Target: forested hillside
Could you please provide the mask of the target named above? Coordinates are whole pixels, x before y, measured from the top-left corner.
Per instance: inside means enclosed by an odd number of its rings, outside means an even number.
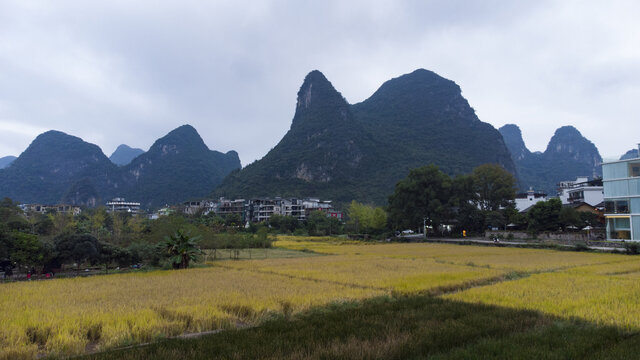
[[[397,181],[407,175],[410,169],[434,163],[449,174],[467,173],[476,166],[485,163],[496,163],[515,173],[515,167],[499,132],[490,125],[479,120],[455,83],[427,70],[421,69],[385,82],[369,99],[351,106],[318,70],[308,73],[298,93],[295,115],[290,129],[276,146],[262,159],[231,175],[214,191],[215,195],[231,197],[274,196],[317,196],[341,202],[355,200],[383,204]]]

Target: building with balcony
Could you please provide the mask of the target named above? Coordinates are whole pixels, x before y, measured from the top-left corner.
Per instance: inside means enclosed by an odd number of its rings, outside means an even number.
[[[183,203],[183,212],[188,215],[194,215],[203,210],[206,205],[206,201],[204,200],[202,201],[188,201]]]
[[[118,213],[116,212],[125,213],[136,214],[140,213],[140,202],[135,202],[127,201],[123,198],[118,197],[111,200],[106,203],[107,212],[112,213]]]
[[[277,199],[263,198],[254,198],[249,203],[249,214],[248,218],[255,222],[261,222],[267,220],[275,214],[281,214],[281,207],[282,199],[276,198]]]
[[[590,180],[586,177],[579,177],[574,181],[563,181],[558,184],[558,196],[563,204],[569,204],[586,203],[592,206],[596,206],[604,200],[604,192],[602,180],[598,178],[596,179]]]
[[[247,205],[244,199],[238,199],[232,200],[221,198],[217,201],[208,202],[205,213],[207,214],[211,212],[215,213],[217,215],[224,217],[231,214],[235,214],[239,216],[243,221],[246,220],[245,215]]]
[[[281,214],[284,216],[290,216],[302,221],[306,219],[306,214],[304,208],[303,201],[295,198],[289,199],[283,199],[281,206]]]
[[[604,197],[605,213],[607,232],[607,239],[612,240],[629,240],[640,241],[640,158],[633,158],[624,160],[609,162],[603,164],[603,175]]]
[[[75,216],[81,214],[81,208],[78,206],[67,204],[46,205],[42,204],[24,204],[19,206],[27,215],[35,213],[45,214],[51,212],[69,214],[69,213]]]

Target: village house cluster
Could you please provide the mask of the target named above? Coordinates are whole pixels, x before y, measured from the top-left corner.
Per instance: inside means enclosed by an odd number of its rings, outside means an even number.
[[[291,216],[303,222],[313,211],[320,211],[324,213],[329,217],[333,217],[342,220],[344,214],[333,207],[332,201],[313,198],[306,198],[302,199],[274,197],[274,198],[233,199],[233,200],[222,198],[215,200],[187,201],[183,205],[183,212],[191,215],[199,213],[206,215],[213,213],[220,216],[225,216],[230,214],[234,214],[240,217],[243,222],[260,222],[268,220],[274,215]]]
[[[557,195],[563,205],[578,208],[591,209],[590,211],[604,209],[604,189],[602,179],[597,178],[590,181],[588,177],[584,176],[570,181],[563,181],[558,184]],[[531,188],[526,192],[517,194],[515,200],[516,209],[521,212],[525,212],[538,202],[548,200],[547,194],[535,190]]]
[[[605,218],[607,240],[624,240],[640,241],[640,157],[607,162],[602,165],[603,178],[590,180],[586,177],[579,177],[574,181],[564,181],[558,184],[558,197],[564,206],[572,207],[579,211],[589,211]],[[538,202],[547,200],[547,194],[531,190],[517,195],[515,201],[517,209],[522,212],[526,212]]]
[[[21,204],[20,207],[24,213],[45,214],[51,212],[63,213],[67,214],[71,214],[75,216],[81,214],[81,209],[79,206],[67,204],[46,205],[44,204]]]
[[[260,222],[268,220],[274,215],[290,216],[302,221],[306,220],[312,212],[319,211],[331,217],[343,220],[343,213],[335,209],[331,201],[312,198],[300,199],[275,197],[271,198],[236,199],[232,200],[223,198],[215,200],[209,199],[185,202],[180,206],[165,206],[154,213],[147,215],[151,220],[175,212],[182,212],[189,215],[201,214],[206,215],[213,214],[224,217],[231,215],[236,215],[244,222]],[[65,204],[50,205],[34,204],[24,204],[20,207],[27,213],[46,213],[50,212],[69,213],[76,215],[80,214],[81,210],[80,206]],[[129,201],[121,197],[116,197],[106,202],[106,210],[110,213],[125,213],[133,215],[144,213],[139,202]]]

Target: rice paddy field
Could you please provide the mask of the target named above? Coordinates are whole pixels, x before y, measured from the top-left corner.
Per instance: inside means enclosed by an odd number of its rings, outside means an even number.
[[[535,336],[523,331],[544,328],[553,333],[559,319],[574,324],[588,323],[606,330],[598,337],[618,346],[617,337],[636,336],[640,331],[640,257],[612,254],[423,243],[362,243],[333,238],[279,237],[274,253],[257,250],[238,260],[215,260],[208,254],[206,267],[184,270],[159,271],[0,284],[0,359],[30,359],[45,356],[71,356],[151,342],[162,345],[91,355],[96,358],[181,358],[176,354],[187,354],[185,358],[211,358],[179,348],[197,346],[199,340],[161,340],[183,334],[227,330],[209,337],[206,344],[217,341],[230,355],[222,358],[283,358],[402,358],[428,353],[434,358],[468,358],[472,348],[479,354],[497,347],[507,354],[512,343],[503,343],[500,336]],[[447,356],[441,356],[439,344],[450,332],[452,345],[456,337],[464,334],[464,346],[447,350]],[[256,346],[275,346],[269,354],[245,344],[244,351],[230,349],[228,344],[249,340]],[[285,346],[286,339],[297,339],[309,331],[306,345]],[[324,339],[320,334],[326,324],[334,324]],[[278,339],[288,332],[292,334],[272,344],[261,337]],[[583,326],[573,330],[576,337],[583,336]],[[144,353],[160,349],[167,353]],[[481,342],[474,337],[490,336]],[[416,348],[406,344],[423,344]],[[557,341],[550,334],[548,341]]]

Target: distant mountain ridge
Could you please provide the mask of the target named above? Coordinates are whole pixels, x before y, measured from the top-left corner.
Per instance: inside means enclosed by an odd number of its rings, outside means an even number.
[[[155,207],[205,195],[233,170],[241,167],[237,152],[231,151],[225,154],[208,149],[195,129],[187,124],[174,130],[154,143],[149,151],[135,158],[132,163],[119,167],[110,161],[98,146],[85,142],[80,138],[57,131],[48,131],[38,136],[10,167],[0,170],[0,197],[9,197],[22,203],[54,203],[63,202],[89,206],[96,206],[115,196],[125,197],[132,201],[140,201],[143,207]]]
[[[596,146],[586,138],[573,126],[565,126],[558,128],[549,142],[544,153],[537,152],[532,154],[525,146],[520,128],[513,124],[507,124],[499,129],[510,152],[517,168],[521,190],[525,190],[530,187],[554,195],[559,182],[567,180],[574,180],[579,176],[587,176],[591,178],[602,175],[601,165],[602,159]]]
[[[127,197],[133,199],[148,199],[150,206],[159,206],[187,200],[193,197],[203,197],[209,194],[212,189],[222,182],[223,178],[233,170],[241,168],[239,157],[236,151],[231,151],[223,153],[209,149],[195,129],[189,125],[184,125],[175,129],[156,141],[147,152],[135,158],[131,163],[124,167],[122,177],[126,190],[122,193]]]
[[[0,169],[2,169],[10,165],[17,157],[13,156],[6,156],[0,158]]]
[[[80,138],[57,131],[52,130],[39,135],[35,139],[29,146],[14,162],[10,167],[0,170],[0,197],[9,197],[17,201],[53,203],[59,202],[64,194],[80,179],[89,178],[96,188],[106,187],[110,178],[117,174],[117,166],[111,163],[98,146],[85,142]]]
[[[117,148],[112,154],[109,158],[111,162],[117,165],[122,166],[129,164],[133,159],[140,155],[144,153],[144,150],[137,148],[132,148],[125,144],[120,144]]]
[[[268,196],[317,196],[344,203],[353,200],[383,204],[398,180],[405,177],[410,169],[434,163],[450,174],[469,173],[475,166],[485,163],[498,163],[515,174],[515,166],[499,132],[490,125],[479,120],[455,83],[427,70],[420,69],[413,72],[385,82],[370,98],[358,104],[350,105],[320,71],[314,70],[306,76],[297,96],[296,111],[289,130],[282,139],[266,156],[241,170],[231,173],[213,193],[217,196],[237,197]]]
[[[624,160],[636,158],[640,157],[639,150],[637,149],[634,149],[627,151],[625,154],[620,157],[620,160]]]

